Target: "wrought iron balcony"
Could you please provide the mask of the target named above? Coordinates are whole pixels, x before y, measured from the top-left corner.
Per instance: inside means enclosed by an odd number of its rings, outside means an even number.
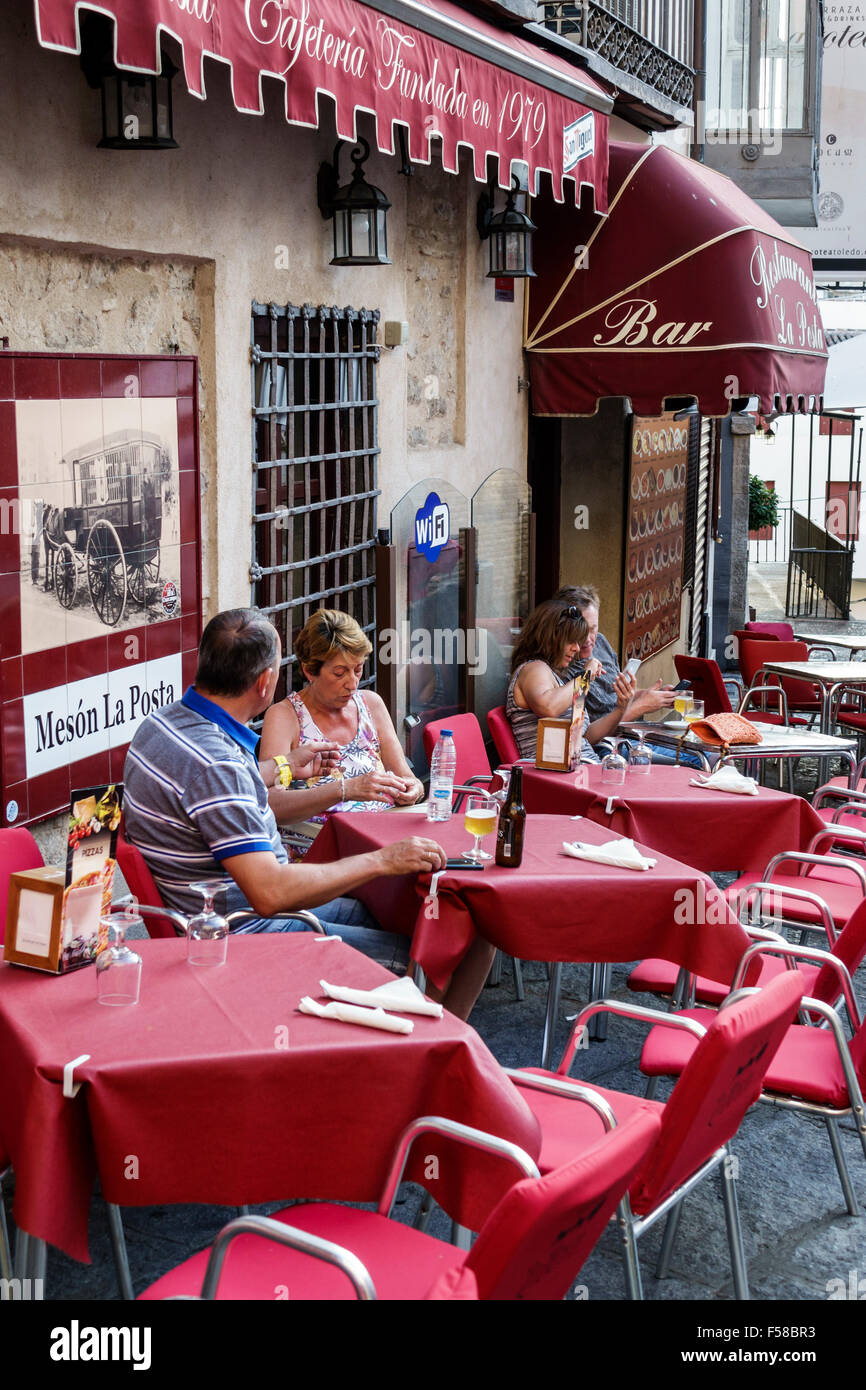
[[[693,51],[694,33],[694,4],[689,0],[589,0],[585,3],[564,3],[560,0],[543,0],[539,5],[543,28],[581,49],[590,69],[617,86],[621,100],[633,108],[632,113],[638,120],[642,112],[648,126],[690,122],[694,91]]]

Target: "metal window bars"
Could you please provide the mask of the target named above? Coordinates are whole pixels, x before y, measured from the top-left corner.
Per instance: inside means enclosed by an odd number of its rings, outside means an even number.
[[[352,614],[372,642],[375,634],[375,546],[378,440],[378,405],[376,382],[378,310],[252,303],[251,332],[253,509],[251,579],[253,604],[269,616],[282,636],[284,678],[277,695],[303,684],[293,653],[295,636],[311,614],[320,607],[338,607]],[[375,644],[363,685],[375,685]]]

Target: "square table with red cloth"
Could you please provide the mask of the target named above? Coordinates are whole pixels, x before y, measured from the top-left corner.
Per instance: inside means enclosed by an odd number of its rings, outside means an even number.
[[[225,967],[188,967],[185,941],[155,940],[132,943],[143,958],[141,997],[136,1007],[99,1006],[93,968],[58,977],[0,964],[0,1132],[16,1173],[15,1216],[18,1227],[86,1261],[89,1207],[97,1170],[105,1200],[125,1206],[192,1202],[237,1205],[295,1198],[378,1201],[395,1142],[406,1124],[420,1115],[442,1115],[512,1140],[535,1157],[540,1147],[537,1124],[523,1099],[471,1027],[447,1013],[440,1019],[415,1015],[412,1035],[399,1035],[297,1013],[303,995],[324,1000],[318,981],[371,990],[394,976],[340,941],[302,933],[232,937]],[[440,1185],[432,1183],[433,1194],[454,1218],[476,1230],[515,1175],[514,1167],[464,1148],[456,1161],[451,1141],[428,1135],[417,1144],[419,1165],[440,1154]],[[74,1079],[84,1083],[74,1100],[62,1096],[63,1065],[85,1052],[91,1058],[75,1068]]]
[[[750,941],[717,888],[699,871],[644,846],[637,847],[658,860],[653,870],[637,871],[573,859],[562,853],[562,842],[577,840],[597,845],[620,837],[588,820],[552,815],[527,815],[522,865],[516,869],[487,864],[483,870],[447,870],[440,876],[436,902],[428,898],[430,875],[405,875],[371,881],[355,892],[384,928],[412,936],[412,956],[439,988],[444,988],[477,934],[509,954],[520,959],[567,962],[627,962],[650,956],[664,958],[714,980],[729,981]],[[471,847],[460,815],[445,822],[421,822],[412,828],[402,813],[367,814],[356,812],[331,814],[305,862],[326,862],[376,849],[405,837],[410,831],[437,840],[453,858]]]
[[[739,795],[691,786],[696,770],[655,764],[647,775],[627,773],[624,784],[603,783],[601,766],[584,766],[576,772],[556,772],[523,767],[523,801],[528,812],[586,816],[594,821],[706,872],[762,870],[778,852],[805,849],[813,836],[825,827],[821,817],[804,798],[768,788],[759,788],[757,796]]]

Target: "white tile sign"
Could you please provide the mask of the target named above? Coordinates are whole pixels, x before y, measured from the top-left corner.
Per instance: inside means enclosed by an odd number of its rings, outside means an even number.
[[[182,656],[178,653],[153,661],[126,665],[110,672],[38,692],[25,697],[23,702],[27,777],[31,778],[128,742],[146,716],[155,710],[180,698],[182,691]]]

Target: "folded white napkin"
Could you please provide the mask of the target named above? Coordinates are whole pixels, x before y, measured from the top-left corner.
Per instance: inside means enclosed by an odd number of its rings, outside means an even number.
[[[323,980],[319,982],[322,992],[330,998],[347,1004],[372,1007],[400,1013],[409,1013],[439,1018],[443,1016],[443,1006],[426,998],[410,977],[404,977],[368,991],[331,985]]]
[[[641,855],[631,838],[622,839],[595,845],[578,842],[563,842],[562,847],[564,853],[575,858],[612,866],[644,871],[655,867],[657,859]]]
[[[714,771],[709,777],[702,777],[691,779],[690,785],[700,788],[745,795],[758,795],[759,791],[758,785],[754,778],[744,776],[734,767],[726,765]]]
[[[303,997],[298,1006],[299,1011],[335,1021],[358,1024],[363,1026],[401,1034],[410,1034],[414,1028],[414,1023],[407,1019],[396,1018],[379,1009],[364,1008],[349,1004],[334,1002],[324,1006],[309,997]]]

